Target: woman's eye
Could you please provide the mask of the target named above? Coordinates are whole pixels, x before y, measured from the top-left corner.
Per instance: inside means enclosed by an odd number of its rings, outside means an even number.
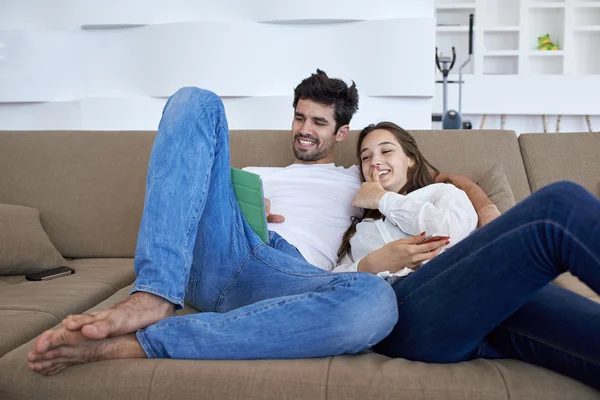
[[[371,157],[368,156],[366,156],[362,158],[362,161],[365,161],[369,159]]]
[[[385,150],[381,152],[384,154],[389,153],[393,151],[391,150]]]

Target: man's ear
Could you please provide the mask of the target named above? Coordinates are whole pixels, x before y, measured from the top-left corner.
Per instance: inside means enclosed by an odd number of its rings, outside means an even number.
[[[343,140],[347,139],[349,133],[350,127],[347,123],[346,125],[341,126],[336,133],[336,141],[339,142],[343,141]]]

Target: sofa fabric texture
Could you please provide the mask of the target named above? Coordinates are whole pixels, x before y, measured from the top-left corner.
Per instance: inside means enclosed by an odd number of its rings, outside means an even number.
[[[503,168],[501,164],[496,164],[486,172],[484,176],[477,182],[476,182],[495,205],[502,214],[512,207],[516,204],[515,198]]]
[[[42,271],[65,265],[67,263],[50,241],[41,224],[39,210],[17,205],[0,204],[0,275],[23,275]]]

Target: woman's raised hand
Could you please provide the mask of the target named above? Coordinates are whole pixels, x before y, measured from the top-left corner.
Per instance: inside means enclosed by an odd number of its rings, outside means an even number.
[[[375,168],[373,172],[373,181],[363,183],[360,188],[352,204],[355,207],[366,209],[378,209],[379,201],[386,191],[381,184],[379,180],[379,168]]]

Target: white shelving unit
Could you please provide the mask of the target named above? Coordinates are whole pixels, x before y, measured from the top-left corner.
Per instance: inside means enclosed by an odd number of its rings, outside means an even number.
[[[467,58],[469,13],[475,14],[474,43],[474,57],[469,67],[464,70],[466,112],[470,112],[467,104],[472,100],[475,106],[484,102],[470,99],[475,95],[489,95],[490,88],[506,90],[506,95],[514,95],[520,91],[533,90],[540,91],[545,81],[556,90],[569,90],[577,79],[593,85],[594,98],[600,90],[600,0],[436,0],[437,32],[437,49],[445,55],[450,55],[452,46],[456,47],[457,58],[455,68],[451,73],[453,79],[458,73],[458,67]],[[547,34],[559,50],[537,51],[538,38]],[[556,102],[556,95],[549,99],[540,92],[540,104]],[[537,112],[538,108],[532,106],[523,110],[525,114]],[[572,99],[564,99],[565,104],[570,101],[573,110],[577,109],[577,102]],[[469,87],[469,81],[476,82],[479,89]],[[593,114],[590,107],[584,104],[582,108]],[[438,70],[437,79],[442,77]]]
[[[529,74],[556,75],[600,75],[600,5],[600,1],[580,0],[548,0],[544,1],[528,0],[437,0],[436,4],[437,24],[437,44],[440,51],[448,54],[452,46],[456,46],[457,62],[466,58],[468,43],[468,14],[475,13],[475,55],[473,64],[467,74],[484,75],[490,74],[525,75]],[[559,47],[560,51],[537,51],[538,37],[549,34],[552,41]]]

